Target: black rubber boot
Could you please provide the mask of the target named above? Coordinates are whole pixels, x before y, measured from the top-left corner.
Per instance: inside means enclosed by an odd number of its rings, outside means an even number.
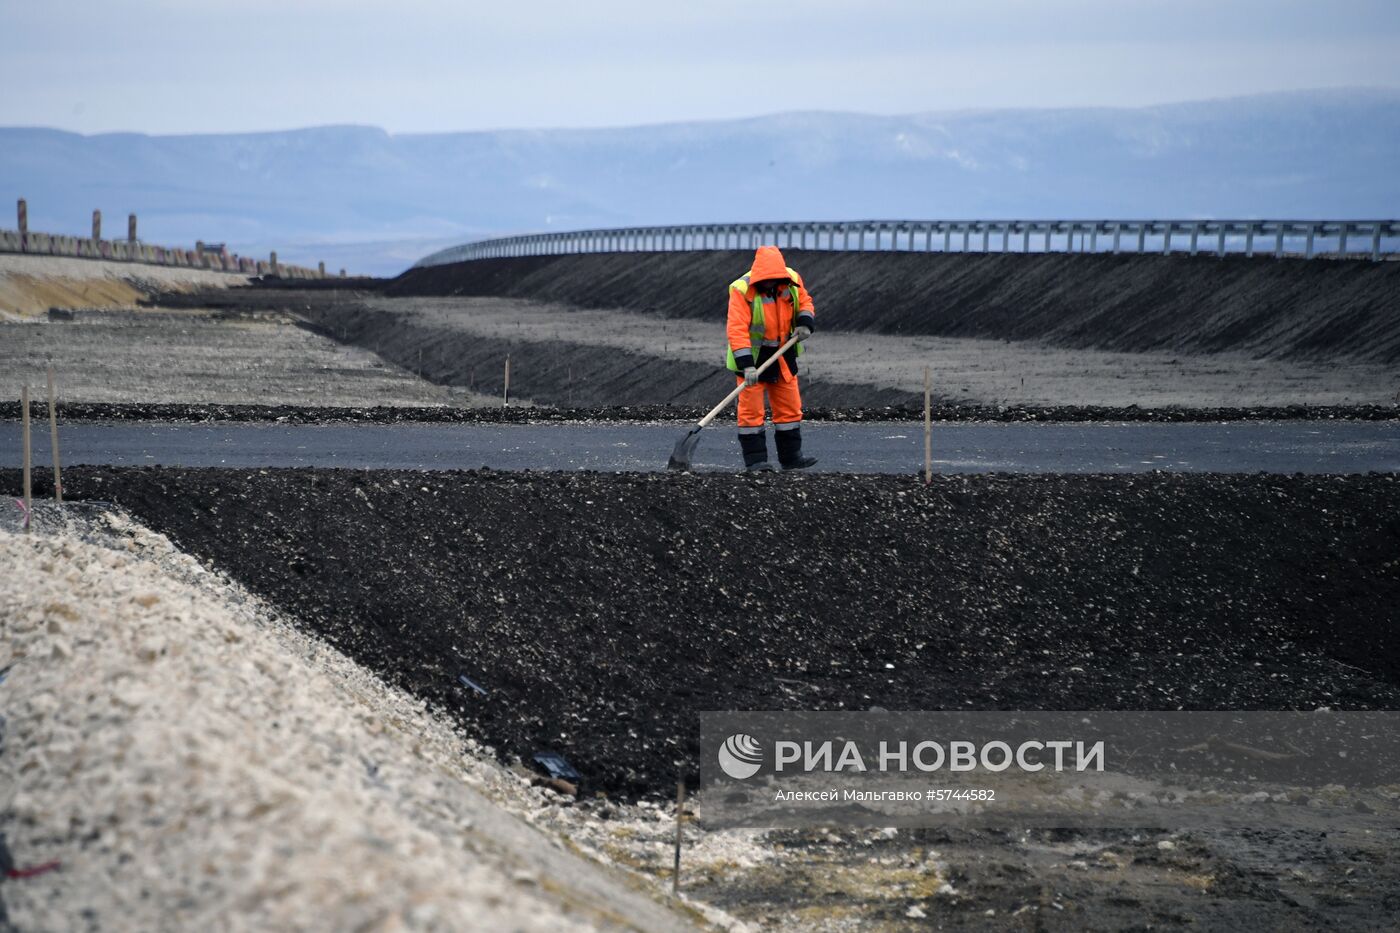
[[[778,458],[783,470],[796,470],[808,468],[814,465],[818,462],[816,458],[806,457],[802,455],[801,427],[796,428],[775,430],[775,443],[777,450]]]
[[[745,466],[747,472],[772,471],[777,470],[768,460],[766,437],[766,432],[739,434],[739,439]]]

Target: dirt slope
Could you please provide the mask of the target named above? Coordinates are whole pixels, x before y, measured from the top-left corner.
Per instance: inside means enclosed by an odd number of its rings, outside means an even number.
[[[26,317],[45,313],[51,308],[134,308],[141,300],[159,291],[185,291],[197,289],[218,289],[247,283],[248,276],[197,269],[51,256],[0,254],[0,321],[8,316]]]
[[[1343,261],[1173,255],[865,253],[787,250],[784,255],[805,278],[817,302],[821,328],[1043,342],[1063,347],[1126,351],[1158,350],[1185,353],[1244,352],[1258,357],[1400,361],[1400,262]],[[389,295],[503,296],[562,302],[581,307],[651,311],[677,317],[713,318],[728,282],[749,268],[752,251],[685,252],[555,256],[474,262],[411,270],[385,287]]]
[[[788,708],[1227,709],[1400,708],[1400,581],[1393,561],[1400,546],[1400,485],[1394,477],[1137,476],[937,477],[930,488],[904,478],[789,476],[751,480],[732,476],[97,469],[67,471],[68,495],[116,500],[195,555],[217,565],[393,682],[444,706],[509,755],[558,747],[596,788],[636,792],[665,787],[694,766],[695,710]],[[18,473],[0,473],[0,489],[15,491]],[[749,556],[756,545],[771,557],[757,566]],[[483,696],[458,681],[463,674],[488,692]]]

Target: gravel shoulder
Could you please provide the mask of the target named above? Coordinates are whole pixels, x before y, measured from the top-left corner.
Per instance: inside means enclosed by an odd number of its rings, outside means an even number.
[[[482,750],[422,705],[299,629],[236,583],[206,568],[118,510],[40,508],[32,534],[0,529],[0,668],[10,667],[0,689],[5,738],[0,756],[0,827],[7,850],[21,870],[58,862],[56,869],[3,882],[4,913],[23,930],[304,929],[685,929],[699,914],[669,908],[646,882],[578,855],[561,834],[538,827],[554,796],[482,757]]]
[[[198,310],[162,311],[119,311],[77,312],[70,321],[0,322],[0,399],[18,399],[22,382],[28,382],[33,398],[42,398],[47,366],[54,366],[60,403],[249,405],[462,407],[486,401],[464,390],[435,385],[365,350],[340,344],[299,326],[286,314],[232,314]]]

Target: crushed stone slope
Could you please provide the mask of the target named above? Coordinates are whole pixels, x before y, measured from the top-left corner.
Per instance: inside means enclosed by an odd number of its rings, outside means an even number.
[[[928,488],[904,477],[796,476],[750,479],[725,476],[78,468],[64,476],[71,495],[115,500],[393,682],[450,711],[507,755],[562,750],[595,788],[637,793],[673,786],[678,761],[695,768],[694,710],[731,708],[1237,709],[1400,708],[1399,585],[1391,563],[1400,541],[1400,486],[1392,476],[939,476]],[[461,685],[461,674],[490,692],[484,699]],[[19,477],[11,470],[0,481],[13,490]],[[754,545],[770,557],[755,565]]]
[[[119,512],[69,506],[64,517],[51,507],[40,509],[34,533],[0,532],[0,667],[13,666],[0,689],[5,735],[0,761],[0,831],[21,868],[58,860],[59,869],[3,885],[4,909],[19,929],[516,929],[683,929],[690,923],[616,871],[587,862],[530,825],[546,794],[472,753],[476,747],[414,700],[292,626],[268,606]]]
[[[1400,262],[1229,256],[976,253],[864,253],[791,249],[784,254],[805,279],[818,302],[819,326],[828,329],[1040,342],[1077,349],[1195,353],[1241,352],[1253,356],[1305,360],[1345,359],[1391,363],[1400,361]],[[749,267],[753,251],[692,251],[551,256],[480,261],[411,269],[385,287],[388,295],[501,296],[567,303],[581,307],[646,311],[674,317],[712,318],[726,284]]]

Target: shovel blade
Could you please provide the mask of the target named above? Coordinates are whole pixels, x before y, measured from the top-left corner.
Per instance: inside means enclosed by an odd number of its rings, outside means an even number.
[[[674,471],[688,471],[691,467],[691,458],[698,444],[700,433],[703,429],[698,426],[689,431],[675,446],[668,462],[668,469]]]

